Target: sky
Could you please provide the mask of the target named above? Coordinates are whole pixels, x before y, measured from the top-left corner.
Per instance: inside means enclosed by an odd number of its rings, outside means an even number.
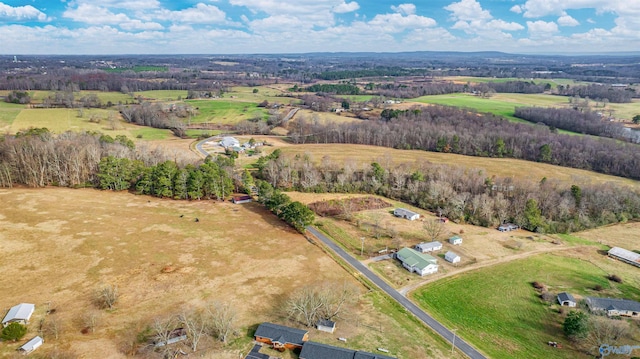
[[[447,51],[497,51],[528,54],[591,53],[640,51],[640,0],[424,0],[409,2],[382,0],[119,0],[0,0],[0,54],[9,55],[32,54],[243,54],[266,53]]]

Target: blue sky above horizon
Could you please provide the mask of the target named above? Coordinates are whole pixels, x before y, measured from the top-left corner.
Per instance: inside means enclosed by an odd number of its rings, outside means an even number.
[[[257,0],[0,0],[0,54],[202,54],[346,52],[366,51],[383,52],[416,51],[497,51],[516,53],[584,53],[640,51],[640,0],[425,0],[410,2],[383,0],[304,0],[291,1]]]

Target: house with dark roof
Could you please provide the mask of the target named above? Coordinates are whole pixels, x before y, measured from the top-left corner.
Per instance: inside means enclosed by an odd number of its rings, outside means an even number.
[[[252,202],[253,198],[249,195],[236,195],[232,197],[232,203],[237,204],[247,203]]]
[[[3,328],[13,322],[17,322],[24,325],[28,324],[29,320],[35,309],[35,305],[28,303],[22,303],[10,308],[10,309],[2,321]]]
[[[303,344],[308,340],[308,333],[307,331],[266,322],[259,325],[254,335],[256,341],[270,345],[275,349],[279,349],[280,350],[302,348]]]
[[[577,303],[573,296],[571,294],[564,292],[562,292],[557,295],[557,298],[558,302],[561,306],[576,307]]]
[[[604,312],[609,316],[624,316],[634,318],[640,318],[640,303],[635,301],[624,299],[609,298],[589,297],[585,297],[586,303],[590,310],[596,312]]]
[[[320,343],[308,341],[303,346],[298,359],[397,359],[388,356],[338,347]]]

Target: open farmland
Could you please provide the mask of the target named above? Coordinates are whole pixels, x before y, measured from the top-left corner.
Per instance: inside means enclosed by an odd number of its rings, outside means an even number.
[[[257,106],[259,102],[243,102],[224,99],[209,99],[205,100],[188,100],[184,102],[197,109],[197,114],[190,119],[190,123],[205,123],[228,124],[234,124],[243,120],[247,120],[255,118],[263,119],[267,114],[266,110]]]
[[[601,174],[585,170],[575,169],[547,164],[507,158],[489,158],[413,150],[403,150],[364,145],[340,144],[318,144],[290,145],[277,141],[273,141],[276,148],[280,146],[283,153],[294,155],[310,155],[312,161],[319,163],[324,156],[341,165],[346,161],[353,162],[361,168],[370,166],[371,162],[377,162],[386,167],[399,164],[419,165],[425,162],[435,164],[444,164],[458,166],[473,169],[483,170],[488,176],[510,177],[540,181],[543,178],[559,180],[571,184],[608,183],[608,182],[640,188],[640,182],[619,177]]]
[[[72,351],[83,357],[124,358],[123,352],[135,342],[137,334],[156,318],[162,318],[186,309],[202,307],[207,301],[220,300],[232,304],[237,310],[240,337],[225,348],[211,341],[202,344],[204,358],[237,358],[239,352],[246,352],[250,345],[251,327],[263,321],[286,322],[280,305],[291,291],[310,281],[356,281],[329,256],[256,203],[234,205],[228,202],[164,200],[120,192],[47,188],[43,189],[0,189],[0,249],[4,257],[13,259],[0,263],[2,293],[0,307],[7,308],[19,302],[36,303],[36,309],[28,335],[36,335],[36,322],[45,317],[46,303],[56,310],[48,319],[55,318],[62,327],[59,339],[48,339],[42,351],[50,350],[54,344],[59,349]],[[377,293],[368,293],[338,324],[338,331],[332,335],[311,330],[311,339],[335,344],[335,336],[348,337],[351,345],[374,352],[378,346],[389,348],[402,359],[417,358],[426,353],[437,358],[448,349],[446,344]],[[114,311],[101,311],[96,333],[81,334],[83,316],[93,310],[92,293],[104,284],[116,284],[121,295]],[[11,353],[18,344],[11,344],[0,347],[0,357]]]
[[[640,293],[635,284],[620,285],[606,280],[607,272],[598,266],[611,260],[597,252],[594,247],[586,248],[576,248],[574,253],[578,259],[561,255],[546,254],[498,265],[431,283],[416,291],[413,296],[425,309],[449,327],[458,329],[457,333],[484,351],[492,358],[585,358],[589,357],[574,349],[562,332],[563,315],[557,313],[557,304],[548,304],[539,299],[531,283],[538,280],[554,293],[567,291],[579,297],[587,295],[623,297],[639,300]],[[615,263],[618,272],[625,272],[624,279],[632,279],[638,269],[621,263]],[[560,349],[547,346],[548,341],[562,342],[564,348]],[[592,288],[600,284],[605,290],[596,293]],[[637,328],[631,331],[637,340],[639,334]]]
[[[9,129],[16,117],[17,117],[24,107],[24,105],[6,103],[4,102],[0,102],[0,131],[5,132]]]
[[[514,122],[529,123],[527,121],[514,117],[515,107],[529,107],[533,106],[544,107],[569,107],[569,98],[565,96],[560,96],[545,94],[532,94],[498,93],[494,94],[489,98],[483,98],[470,94],[461,94],[453,94],[426,96],[408,100],[406,101],[413,102],[435,104],[473,109],[482,113],[490,113],[504,117]],[[615,117],[623,120],[630,121],[634,115],[640,113],[640,102],[636,99],[630,103],[609,103],[604,107],[597,107],[596,101],[590,101],[593,110],[607,113],[611,111]]]

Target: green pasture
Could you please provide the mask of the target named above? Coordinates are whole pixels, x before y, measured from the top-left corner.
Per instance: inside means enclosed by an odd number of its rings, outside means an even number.
[[[188,92],[187,90],[152,90],[146,91],[135,92],[134,95],[136,97],[140,96],[146,99],[151,99],[161,101],[176,101],[180,99],[186,99]]]
[[[25,107],[25,105],[8,103],[0,101],[0,129],[6,127],[11,126],[15,119],[19,114]]]
[[[288,105],[292,100],[297,102],[298,100],[294,98],[282,96],[277,96],[285,93],[278,89],[266,86],[245,87],[247,86],[240,87],[236,86],[237,87],[232,87],[230,92],[224,93],[225,100],[231,100],[243,102],[251,102],[260,103],[265,100],[271,103],[278,103]],[[254,89],[259,92],[253,93]]]
[[[209,137],[221,134],[224,131],[218,130],[213,130],[193,129],[189,129],[187,130],[186,131],[186,135],[191,138],[208,137]]]
[[[122,103],[135,102],[135,99],[128,95],[123,93],[114,91],[110,92],[96,91],[80,91],[78,92],[74,92],[74,99],[78,100],[83,97],[91,94],[95,94],[101,101],[105,105],[109,102],[115,105]],[[55,96],[56,91],[30,91],[30,95],[33,103],[42,103],[45,98]]]
[[[84,109],[81,117],[79,109],[56,109],[25,109],[21,110],[9,128],[9,133],[15,133],[25,129],[34,127],[39,128],[43,127],[47,128],[54,133],[62,133],[68,131],[91,131],[100,132],[114,137],[118,135],[124,135],[133,139],[142,133],[142,138],[147,140],[162,139],[172,135],[169,130],[149,128],[126,123],[122,122],[115,110],[95,109]],[[89,122],[92,117],[101,120],[98,122]],[[110,118],[116,118],[115,122],[111,121]]]
[[[555,78],[551,79],[537,78],[512,78],[481,77],[463,76],[448,76],[441,79],[445,80],[457,82],[462,82],[474,84],[485,83],[498,83],[514,81],[532,81],[536,84],[544,84],[548,83],[554,88],[560,85],[566,86],[567,85],[573,86],[576,85],[588,85],[590,82],[577,81],[570,79],[561,79]]]
[[[264,108],[257,107],[258,103],[234,101],[225,99],[189,100],[184,101],[188,104],[197,109],[197,114],[191,118],[191,123],[206,123],[233,124],[256,117],[265,118],[268,114]]]
[[[545,254],[477,270],[463,275],[446,278],[424,286],[412,295],[416,302],[449,328],[458,329],[456,333],[493,358],[572,358],[581,357],[578,352],[570,349],[562,330],[563,317],[554,309],[558,306],[542,302],[530,283],[535,281],[542,282],[552,294],[564,291],[577,295],[609,296],[636,299],[640,298],[640,290],[632,285],[612,283],[606,279],[608,273],[590,261],[549,254]],[[547,345],[548,340],[565,343],[565,348],[558,350]],[[598,284],[604,288],[603,292],[595,292],[592,288]]]

